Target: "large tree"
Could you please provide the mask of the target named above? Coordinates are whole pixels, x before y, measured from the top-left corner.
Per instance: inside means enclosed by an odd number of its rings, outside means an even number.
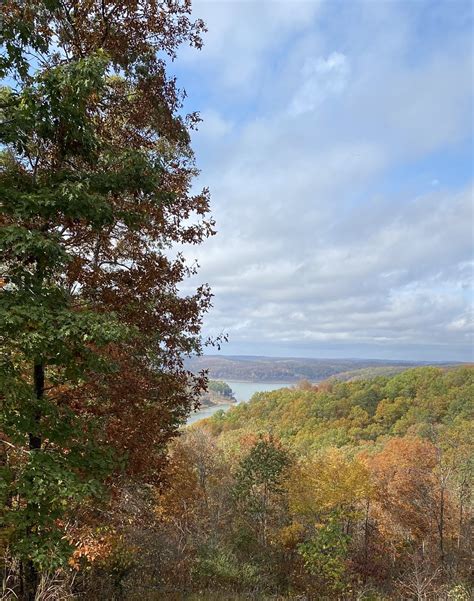
[[[199,243],[213,232],[207,189],[193,195],[190,184],[196,174],[188,131],[199,121],[196,115],[182,115],[182,95],[166,73],[166,63],[183,42],[199,47],[203,23],[191,20],[188,0],[7,0],[0,5],[0,76],[4,81],[0,91],[0,231],[1,449],[2,538],[22,564],[22,598],[33,600],[39,572],[65,563],[70,558],[75,511],[94,506],[92,500],[106,484],[120,486],[120,478],[157,479],[164,446],[197,400],[205,378],[193,378],[183,367],[182,356],[201,350],[200,325],[211,295],[206,285],[187,296],[180,293],[180,283],[196,270],[171,248],[174,244]]]

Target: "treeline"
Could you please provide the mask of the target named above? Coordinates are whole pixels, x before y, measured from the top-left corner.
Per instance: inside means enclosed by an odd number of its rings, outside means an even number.
[[[344,373],[362,369],[398,368],[399,370],[417,367],[417,362],[402,362],[378,360],[348,359],[285,358],[244,356],[236,357],[203,355],[189,357],[185,362],[186,367],[194,373],[198,373],[202,370],[207,370],[211,378],[233,380],[279,382],[297,382],[302,379],[306,379],[316,382]]]
[[[227,405],[228,404],[236,401],[233,391],[229,385],[226,382],[218,380],[209,380],[207,383],[206,388],[200,395],[199,403],[200,407],[205,407],[223,404]]]
[[[473,370],[465,367],[449,371],[422,367],[393,377],[349,383],[328,383],[256,394],[250,403],[238,406],[187,429],[171,446],[163,485],[123,505],[122,524],[128,524],[94,566],[95,588],[105,598],[113,598],[119,588],[127,599],[139,590],[189,591],[212,591],[221,599],[234,592],[260,599],[277,595],[314,599],[366,599],[469,600],[471,591],[473,442],[472,437]]]
[[[216,393],[222,396],[230,399],[234,398],[234,394],[232,389],[226,382],[218,380],[209,380],[207,387],[208,391]]]

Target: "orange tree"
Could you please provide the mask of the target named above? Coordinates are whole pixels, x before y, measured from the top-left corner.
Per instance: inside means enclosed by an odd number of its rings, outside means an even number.
[[[204,285],[188,296],[179,293],[179,284],[194,271],[180,254],[171,254],[170,246],[182,243],[198,244],[214,232],[207,190],[192,195],[191,182],[196,174],[189,133],[199,117],[182,114],[182,95],[166,73],[165,57],[172,58],[181,42],[200,47],[203,23],[191,20],[188,0],[30,0],[7,0],[0,5],[0,149],[0,224],[1,455],[2,536],[21,563],[20,597],[33,600],[40,572],[65,564],[71,556],[71,538],[66,529],[79,505],[94,508],[93,499],[117,471],[133,479],[158,479],[163,448],[198,398],[205,377],[193,378],[183,367],[182,356],[201,351],[201,317],[210,305],[210,290]]]

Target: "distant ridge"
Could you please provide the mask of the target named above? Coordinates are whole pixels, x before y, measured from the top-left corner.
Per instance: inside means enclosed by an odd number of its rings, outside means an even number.
[[[214,379],[237,380],[252,382],[295,382],[305,379],[315,382],[342,374],[341,379],[351,379],[362,375],[367,376],[367,372],[361,371],[373,369],[376,375],[384,375],[384,367],[390,373],[394,373],[418,366],[435,365],[439,367],[447,367],[460,364],[455,362],[437,363],[433,362],[369,359],[324,359],[287,357],[203,355],[186,359],[185,364],[187,369],[195,373],[208,369],[209,377]]]

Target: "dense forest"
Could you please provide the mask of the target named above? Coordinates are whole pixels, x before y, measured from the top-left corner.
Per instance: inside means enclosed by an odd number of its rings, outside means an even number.
[[[241,404],[181,430],[180,436],[169,444],[159,483],[130,482],[118,489],[113,504],[102,504],[100,520],[86,529],[68,567],[45,577],[40,599],[135,600],[220,599],[397,600],[469,601],[472,591],[472,499],[474,471],[473,425],[474,371],[470,365],[446,370],[430,367],[416,368],[399,374],[349,382],[328,380],[315,386],[304,380],[295,387],[255,394],[249,403]],[[4,599],[14,599],[6,593],[12,576],[7,567],[4,573]]]
[[[273,594],[305,595],[310,599],[470,599],[472,546],[473,423],[474,371],[469,366],[445,371],[428,367],[410,370],[398,375],[348,383],[328,382],[315,386],[303,382],[300,387],[255,394],[252,400],[190,427],[171,447],[167,487],[157,497],[158,554],[163,582],[183,589],[225,591],[252,593],[258,598]]]
[[[472,589],[472,497],[474,445],[472,438],[474,377],[472,366],[446,370],[427,367],[410,370],[398,375],[346,383],[327,381],[315,386],[303,382],[299,387],[255,394],[252,400],[183,429],[180,436],[170,444],[161,484],[130,489],[114,508],[113,527],[102,529],[99,539],[91,539],[91,568],[76,576],[76,586],[90,599],[219,599],[398,600],[469,601]]]

